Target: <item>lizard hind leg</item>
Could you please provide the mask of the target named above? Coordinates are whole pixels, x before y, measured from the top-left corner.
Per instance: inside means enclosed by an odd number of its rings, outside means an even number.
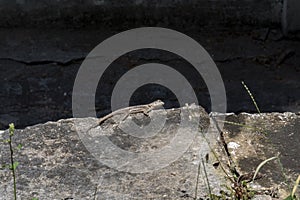
[[[144,110],[143,113],[146,117],[149,117],[149,112],[152,110]]]

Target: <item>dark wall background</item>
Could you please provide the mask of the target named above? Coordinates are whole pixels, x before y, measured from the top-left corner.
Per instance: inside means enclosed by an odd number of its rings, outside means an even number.
[[[282,29],[283,1],[267,0],[216,1],[198,0],[179,0],[149,1],[143,0],[119,1],[113,0],[91,1],[59,1],[1,0],[0,8],[0,129],[6,128],[8,123],[14,122],[18,128],[46,121],[72,117],[72,90],[77,71],[85,57],[94,47],[107,38],[124,30],[145,26],[154,26],[170,28],[180,31],[198,41],[208,52],[217,64],[223,78],[226,89],[227,97],[228,112],[256,112],[251,100],[240,81],[244,81],[248,85],[263,112],[284,111],[300,112],[300,106],[300,58],[299,54],[300,42],[297,32],[286,34]],[[149,62],[156,62],[166,64],[175,68],[188,77],[197,93],[200,104],[209,112],[210,108],[210,98],[205,84],[200,77],[196,75],[188,63],[175,55],[152,50],[144,50],[129,53],[121,57],[111,65],[106,77],[101,83],[104,86],[97,91],[96,106],[99,117],[110,112],[110,93],[117,78],[130,69],[138,65]],[[163,99],[166,103],[166,107],[178,106],[176,98],[172,92],[165,88],[157,85],[149,85],[141,88],[134,94],[131,101],[131,105],[147,103],[157,98]]]
[[[220,25],[229,24],[234,25],[239,24],[272,25],[281,23],[283,0],[220,0],[125,0],[121,1],[117,0],[24,0],[1,0],[0,25],[9,27],[14,26],[28,27],[37,26],[60,26],[65,28],[65,26],[80,27],[97,24],[102,26],[125,27],[129,25],[133,26],[152,25],[152,26],[159,25],[170,26],[182,28],[189,28],[209,24],[213,25],[222,24]]]

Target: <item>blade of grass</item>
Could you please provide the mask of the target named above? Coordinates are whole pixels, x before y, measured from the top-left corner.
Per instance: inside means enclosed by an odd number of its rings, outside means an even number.
[[[249,95],[252,101],[255,106],[258,113],[260,114],[261,113],[259,108],[254,98],[254,97],[251,92],[247,86],[244,82],[243,80],[242,82],[241,82],[244,87]]]
[[[252,183],[254,181],[260,169],[268,162],[273,160],[278,159],[278,156],[274,157],[272,157],[268,159],[267,159],[260,163],[256,169],[252,179]]]
[[[209,195],[210,199],[212,199],[211,187],[210,186],[209,180],[205,166],[203,158],[201,158],[203,169],[205,176],[207,184]]]
[[[245,128],[252,130],[258,131],[264,133],[266,135],[268,135],[268,132],[264,130],[262,130],[253,126],[251,126],[244,124],[234,122],[221,120],[218,120],[216,121],[224,123],[237,126]]]
[[[201,163],[199,162],[197,174],[196,186],[195,191],[195,195],[194,200],[197,200],[198,192],[199,177],[200,175]]]
[[[13,189],[14,193],[14,200],[17,200],[17,196],[16,192],[17,194],[16,185],[16,174],[15,170],[16,172],[17,163],[14,162],[14,151],[12,145],[12,138],[14,135],[15,128],[13,123],[12,123],[10,124],[9,125],[9,138],[8,142],[10,149],[10,154],[11,166],[10,170],[11,169],[13,176],[13,185],[14,191]]]
[[[299,175],[296,181],[292,191],[291,196],[294,197],[298,186],[300,181],[300,175]]]
[[[279,156],[278,157],[277,162],[280,168],[282,174],[284,178],[284,182],[287,186],[290,193],[291,193],[291,185],[289,183],[288,178],[285,172],[285,170]]]

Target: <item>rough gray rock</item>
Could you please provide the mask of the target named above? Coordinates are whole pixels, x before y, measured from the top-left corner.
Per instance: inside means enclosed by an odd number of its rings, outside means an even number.
[[[50,122],[38,125],[21,130],[17,130],[14,137],[14,145],[21,143],[24,147],[15,154],[15,158],[20,164],[17,170],[17,185],[19,198],[26,199],[37,197],[40,199],[63,199],[67,198],[82,199],[93,199],[96,195],[96,199],[182,199],[192,199],[195,194],[196,181],[199,162],[199,152],[202,147],[203,140],[198,134],[193,143],[184,155],[169,165],[160,170],[146,173],[130,173],[124,172],[105,166],[95,159],[83,144],[79,137],[78,132],[93,126],[98,122],[95,118],[85,118],[83,119],[75,119],[61,120],[57,122]],[[110,119],[102,126],[110,133],[109,139],[125,150],[134,152],[147,151],[158,149],[164,145],[168,145],[169,140],[174,136],[179,121],[179,113],[177,108],[173,110],[168,110],[168,120],[162,132],[153,138],[145,141],[128,136],[118,130],[118,127],[113,128],[114,124]],[[8,170],[1,170],[0,175],[1,184],[0,187],[1,199],[12,199],[12,185],[11,172]],[[201,122],[198,130],[206,130],[208,126],[208,116],[203,109],[195,106],[190,108],[192,113],[201,117]],[[0,163],[9,163],[9,152],[8,145],[1,144],[1,156]],[[206,195],[206,185],[202,178],[199,182],[199,195]],[[142,116],[136,116],[139,123],[147,122],[147,118]],[[209,175],[214,180],[220,179],[214,173],[208,169]],[[220,187],[220,181],[214,181],[214,188]],[[161,112],[156,110],[153,114],[154,118]],[[181,131],[190,131],[189,127],[184,127]],[[76,129],[76,125],[80,124],[81,130]],[[170,155],[165,155],[166,159]]]
[[[216,126],[203,109],[193,105],[180,109],[173,109],[167,110],[167,122],[159,134],[147,139],[136,138],[123,132],[120,127],[134,121],[141,126],[149,124],[149,118],[140,114],[135,115],[120,123],[121,116],[110,119],[101,125],[103,132],[99,135],[99,127],[90,129],[98,122],[96,118],[69,119],[37,125],[16,131],[13,140],[14,147],[20,143],[24,145],[20,151],[15,152],[15,160],[20,163],[17,169],[17,186],[19,199],[29,199],[35,197],[42,199],[64,199],[68,198],[81,199],[193,199],[197,193],[198,199],[208,197],[209,192],[220,197],[225,195],[229,199],[234,199],[237,191],[229,188],[237,188],[238,183],[231,172],[234,166],[241,176],[251,173],[261,161],[280,152],[280,158],[288,179],[295,180],[299,172],[299,135],[299,125],[300,116],[292,113],[251,114],[242,114],[238,115],[226,114],[226,121],[243,124],[243,126],[226,123],[222,134],[217,131]],[[185,153],[169,165],[157,170],[143,173],[131,173],[129,168],[121,168],[108,167],[97,160],[93,151],[86,141],[97,142],[100,136],[106,136],[117,146],[128,152],[141,153],[159,150],[168,145],[178,130],[187,135],[193,131],[197,134]],[[276,162],[269,162],[260,171],[265,175],[262,179],[249,183],[246,187],[253,188],[257,191],[259,199],[282,198],[287,196],[286,190],[281,171]],[[0,170],[0,199],[12,199],[12,178],[11,173],[8,169]],[[178,129],[180,120],[188,119],[192,122],[200,116],[200,122],[196,129],[192,129],[188,126]],[[9,163],[9,146],[1,143],[0,164]],[[156,110],[150,115],[154,120],[162,115],[162,110]],[[225,143],[228,148],[229,156],[224,150],[220,135],[224,136]],[[128,165],[130,167],[145,167],[142,160],[134,165]],[[162,155],[158,160],[163,161],[173,155]],[[2,139],[7,137],[7,131],[1,134]],[[215,117],[219,125],[221,114]],[[228,165],[231,158],[235,165]],[[188,111],[188,115],[181,116],[179,115]],[[264,135],[265,131],[270,134]]]
[[[294,113],[286,112],[284,113],[270,113],[254,114],[242,113],[238,115],[231,114],[227,115],[224,130],[224,137],[227,144],[229,152],[240,174],[253,174],[259,164],[265,160],[272,157],[279,157],[275,161],[271,161],[265,164],[260,170],[262,178],[249,184],[259,192],[262,188],[266,194],[282,199],[286,198],[289,195],[287,191],[294,186],[296,180],[300,173],[300,159],[299,152],[300,134],[299,130],[300,126],[300,115]],[[299,190],[297,196],[300,197]]]

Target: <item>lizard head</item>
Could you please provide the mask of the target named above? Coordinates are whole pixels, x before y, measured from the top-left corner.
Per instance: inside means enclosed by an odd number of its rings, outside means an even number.
[[[152,103],[151,104],[152,106],[156,108],[161,107],[164,105],[164,102],[160,100],[157,100]]]

